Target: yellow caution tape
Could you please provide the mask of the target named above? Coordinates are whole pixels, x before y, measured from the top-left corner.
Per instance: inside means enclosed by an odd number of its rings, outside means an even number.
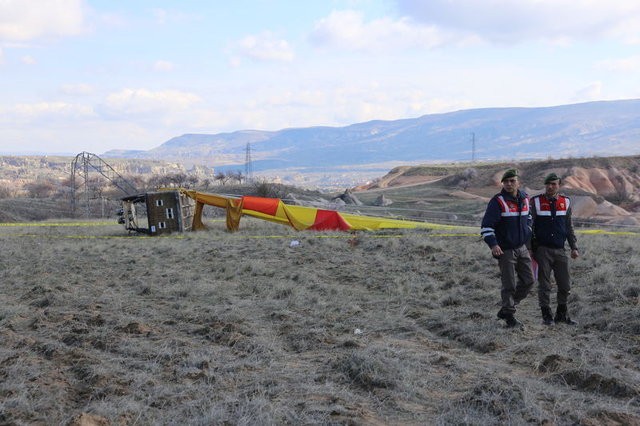
[[[62,222],[58,223],[40,222],[31,222],[9,223],[0,223],[0,227],[77,227],[100,226],[111,226],[120,225],[113,221],[111,222]]]
[[[92,239],[129,238],[134,239],[141,238],[165,238],[182,239],[187,238],[187,234],[180,233],[152,236],[142,234],[132,235],[60,235],[38,234],[10,233],[0,233],[0,237],[29,237],[33,238],[37,237],[52,238],[83,239]],[[285,235],[250,235],[232,234],[228,235],[229,238],[244,239],[294,239],[298,238],[305,239],[311,238],[322,239],[332,238],[345,239],[358,238],[358,235],[349,234],[329,235],[315,235],[310,233],[303,235],[297,235],[293,234]],[[459,233],[431,233],[421,235],[421,237],[479,237],[479,234]],[[363,238],[404,238],[410,236],[410,234],[376,235],[374,234],[363,234]]]
[[[0,227],[8,228],[31,227],[88,227],[111,226],[122,226],[114,221],[106,222],[102,221],[88,222],[84,222],[29,222],[7,223],[0,223]],[[640,232],[634,231],[612,231],[600,229],[578,229],[575,233],[586,235],[640,236]],[[432,232],[434,233],[422,234],[420,236],[457,237],[480,237],[479,233],[461,232]],[[251,235],[233,234],[232,237],[239,238],[257,239],[262,238],[295,238],[294,234],[286,235]],[[48,237],[73,238],[129,238],[133,235],[111,236],[69,235],[62,235],[56,236],[48,235]],[[432,230],[453,230],[468,231],[474,228],[467,226],[443,225],[433,224]],[[353,238],[355,235],[350,233],[337,235],[313,235],[310,233],[305,233],[304,238]],[[371,234],[362,234],[369,238],[401,238],[410,234],[379,235]],[[184,238],[184,234],[175,233],[161,236],[154,236],[154,238]],[[42,234],[0,234],[0,236],[22,236],[29,237],[46,236]],[[206,222],[224,222],[224,219],[211,219]],[[138,237],[147,235],[139,234]]]
[[[150,238],[146,235],[106,235],[102,236],[82,235],[59,235],[37,234],[1,234],[0,232],[0,237],[18,237],[41,238],[77,239],[124,239],[128,238],[134,240],[141,238]],[[154,236],[153,239],[163,238],[167,238],[182,239],[186,237],[182,235],[164,235],[162,236]]]
[[[618,235],[635,236],[639,236],[640,234],[639,232],[629,231],[610,231],[599,229],[592,229],[590,230],[579,230],[575,232],[577,233],[587,235]]]

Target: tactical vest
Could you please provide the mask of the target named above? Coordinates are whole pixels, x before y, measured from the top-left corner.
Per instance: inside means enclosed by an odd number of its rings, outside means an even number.
[[[501,208],[501,217],[525,216],[529,216],[529,199],[524,197],[521,210],[515,200],[505,199],[501,194],[496,197]]]
[[[567,223],[566,218],[571,202],[570,198],[560,195],[554,201],[550,200],[544,195],[538,195],[533,198],[536,214],[534,225],[534,237],[536,245],[554,248],[563,248],[567,237]]]

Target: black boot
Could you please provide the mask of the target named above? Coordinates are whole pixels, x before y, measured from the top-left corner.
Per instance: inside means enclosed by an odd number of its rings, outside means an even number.
[[[559,304],[557,307],[556,313],[554,319],[555,323],[563,323],[571,325],[577,325],[577,322],[571,319],[568,314],[567,305],[565,304]]]
[[[504,310],[505,309],[500,309],[497,314],[497,317],[502,320],[505,320],[507,329],[508,328],[523,328],[524,326],[523,324],[514,317],[514,314]]]
[[[545,325],[550,326],[554,324],[554,320],[551,309],[549,306],[542,306],[541,308],[543,323]]]
[[[506,319],[506,318],[508,314],[501,308],[498,312],[497,314],[497,318],[502,320]]]
[[[524,326],[521,322],[517,320],[513,314],[506,314],[504,319],[505,319],[507,328],[524,328]]]

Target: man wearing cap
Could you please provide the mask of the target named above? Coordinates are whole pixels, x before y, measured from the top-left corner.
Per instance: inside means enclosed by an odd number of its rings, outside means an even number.
[[[491,250],[493,257],[497,258],[501,274],[501,308],[497,315],[501,319],[505,320],[508,328],[522,327],[522,323],[515,318],[516,305],[527,296],[534,284],[531,258],[527,247],[531,236],[531,220],[528,195],[519,189],[519,178],[517,169],[509,169],[503,175],[501,181],[503,189],[490,200],[483,218],[481,228],[481,234],[484,240]]]
[[[531,201],[531,211],[533,223],[533,234],[531,244],[535,259],[538,264],[538,297],[544,325],[551,325],[555,323],[578,324],[569,317],[567,306],[568,298],[570,292],[570,281],[569,260],[565,246],[566,241],[570,247],[570,257],[575,260],[579,255],[574,231],[571,218],[571,200],[567,197],[558,193],[561,180],[555,173],[551,173],[544,179],[545,193],[533,197]],[[552,270],[557,286],[557,309],[554,318],[550,306],[551,284],[551,274]]]

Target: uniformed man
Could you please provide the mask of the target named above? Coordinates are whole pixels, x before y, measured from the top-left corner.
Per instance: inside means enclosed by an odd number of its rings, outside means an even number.
[[[490,200],[483,218],[481,228],[481,234],[484,240],[491,250],[493,257],[498,259],[501,275],[501,308],[497,315],[501,319],[505,320],[507,328],[522,327],[522,323],[515,318],[516,305],[527,296],[534,284],[531,259],[527,245],[530,243],[531,231],[531,220],[528,195],[519,189],[519,178],[517,169],[508,169],[501,178],[502,190]]]
[[[538,264],[538,297],[544,325],[551,325],[558,322],[573,325],[577,324],[568,314],[567,303],[571,288],[570,281],[569,256],[573,259],[579,258],[579,253],[571,217],[571,201],[569,197],[559,194],[561,180],[555,173],[551,173],[544,179],[545,193],[533,197],[531,201],[531,209],[533,224],[533,235],[531,243],[534,257]],[[551,275],[552,271],[557,285],[557,309],[554,317],[550,305],[551,285]],[[570,255],[564,246],[567,241],[570,248]]]

